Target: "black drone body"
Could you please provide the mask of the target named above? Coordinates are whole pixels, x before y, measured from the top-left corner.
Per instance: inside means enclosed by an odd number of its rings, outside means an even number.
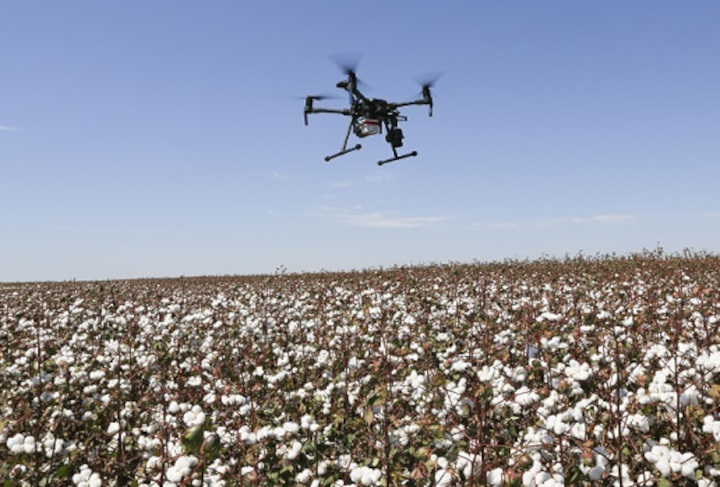
[[[338,114],[350,117],[350,122],[340,151],[324,158],[328,161],[361,148],[360,143],[348,148],[348,142],[351,132],[359,138],[381,134],[385,131],[385,139],[391,146],[394,157],[377,162],[379,166],[405,158],[417,156],[417,151],[399,155],[397,149],[403,146],[403,132],[397,125],[408,118],[400,114],[399,108],[414,105],[428,105],[430,117],[433,112],[433,100],[430,90],[432,82],[423,83],[422,87],[421,98],[413,101],[397,103],[375,98],[367,98],[358,88],[358,80],[354,69],[345,68],[345,72],[348,78],[337,83],[337,87],[348,92],[350,107],[345,109],[322,108],[314,106],[314,102],[327,98],[323,96],[307,96],[304,111],[305,124],[308,125],[308,114],[327,113]]]

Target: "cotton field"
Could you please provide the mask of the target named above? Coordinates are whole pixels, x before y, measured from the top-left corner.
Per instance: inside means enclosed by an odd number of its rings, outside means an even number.
[[[6,485],[77,485],[199,486],[203,485],[406,486],[716,485],[720,483],[720,258],[706,255],[684,257],[647,253],[636,256],[397,268],[365,272],[154,280],[0,285],[0,480]]]

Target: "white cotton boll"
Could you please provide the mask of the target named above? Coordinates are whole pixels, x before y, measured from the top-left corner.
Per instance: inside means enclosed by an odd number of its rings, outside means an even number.
[[[207,393],[203,399],[203,401],[207,404],[213,404],[216,400],[217,397],[215,393]]]
[[[642,432],[648,432],[650,428],[648,418],[641,414],[637,413],[638,414],[629,415],[627,425]]]
[[[453,363],[451,367],[451,370],[458,372],[462,372],[471,367],[470,363],[463,360],[457,360],[459,361]]]
[[[20,432],[7,440],[6,445],[12,452],[18,454],[24,452],[24,443],[25,437]]]
[[[197,465],[198,461],[195,457],[191,456],[180,456],[176,461],[175,466],[184,470],[186,469],[190,469],[196,465]]]
[[[716,441],[720,442],[720,421],[714,419],[713,415],[709,415],[703,418],[703,432],[713,435]]]
[[[184,421],[186,425],[191,426],[195,424],[195,421],[196,415],[190,411],[187,411],[183,416],[183,421]]]
[[[31,435],[26,437],[25,438],[23,444],[23,449],[25,453],[34,453],[36,448],[35,438]]]
[[[700,466],[694,454],[690,453],[685,453],[681,455],[680,468],[680,473],[684,476],[693,479],[695,478],[695,470]]]
[[[322,365],[326,363],[329,360],[330,354],[327,350],[321,350],[318,355],[316,361],[318,365]]]
[[[313,417],[311,415],[307,414],[302,416],[301,421],[301,425],[302,429],[309,429],[311,425],[315,422]]]
[[[537,486],[544,485],[547,481],[552,479],[552,478],[551,474],[545,471],[541,471],[535,474],[534,481]]]
[[[586,362],[581,364],[575,360],[571,360],[567,368],[565,368],[564,372],[566,376],[580,382],[587,380],[591,376],[591,372],[590,365]]]
[[[97,380],[101,379],[105,376],[105,372],[102,370],[94,370],[90,372],[89,377],[89,378],[93,380]]]
[[[368,468],[362,478],[360,482],[364,485],[374,485],[379,481],[382,474],[379,469],[374,469]]]
[[[177,412],[181,409],[176,401],[172,401],[169,405],[168,408],[168,412],[172,414],[178,413]]]
[[[112,422],[108,425],[107,432],[109,435],[113,435],[119,431],[120,429],[120,424],[117,422]]]
[[[528,406],[534,403],[539,399],[539,395],[535,392],[531,390],[526,386],[523,386],[515,391],[515,402],[521,406]]]
[[[586,427],[584,423],[574,423],[570,430],[570,434],[575,438],[584,441],[586,438]]]
[[[660,457],[657,453],[652,451],[649,451],[644,453],[644,458],[649,462],[653,464],[655,464],[659,461]]]
[[[308,469],[307,468],[302,471],[296,475],[295,479],[297,483],[305,485],[309,482],[312,472]]]
[[[482,382],[489,382],[496,379],[500,376],[500,372],[493,367],[483,366],[481,370],[477,372],[478,379]]]
[[[539,322],[546,321],[557,321],[561,319],[562,315],[549,312],[544,312],[535,320]]]
[[[451,485],[453,480],[451,474],[444,468],[440,468],[435,474],[435,487],[443,487]]]
[[[284,429],[286,433],[290,433],[293,434],[298,432],[300,428],[300,427],[297,423],[290,421],[283,423],[283,429]]]
[[[89,468],[87,465],[82,465],[79,473],[73,474],[72,479],[73,483],[78,487],[83,486],[87,487],[92,476],[93,476],[93,472]],[[99,475],[97,478],[99,479]]]
[[[285,458],[289,460],[292,460],[296,459],[299,455],[302,449],[302,445],[303,444],[298,441],[293,441],[293,442],[290,449],[285,456]]]
[[[99,474],[97,473],[92,473],[87,483],[89,487],[101,487],[102,483],[102,481]]]
[[[669,460],[668,457],[660,457],[656,463],[655,461],[655,466],[661,474],[665,477],[669,475],[671,469],[669,464]]]
[[[363,473],[363,469],[362,467],[354,469],[350,473],[350,478],[353,483],[356,483],[361,480]]]
[[[496,487],[503,485],[503,472],[502,468],[496,468],[487,473],[487,481],[491,486]]]
[[[181,482],[183,477],[182,470],[172,466],[167,469],[166,473],[166,477],[168,481],[176,483]]]

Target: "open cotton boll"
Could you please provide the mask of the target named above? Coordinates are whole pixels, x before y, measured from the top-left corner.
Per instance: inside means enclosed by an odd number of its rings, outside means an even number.
[[[175,464],[169,468],[166,473],[166,476],[169,481],[176,483],[181,482],[183,478],[190,474],[194,466],[198,464],[198,459],[193,456],[180,456],[175,462]]]
[[[302,471],[296,475],[295,479],[299,484],[303,484],[304,485],[308,483],[312,474],[311,470],[306,468]]]
[[[102,484],[102,480],[98,473],[94,472],[86,465],[82,465],[80,471],[72,476],[72,480],[75,485],[79,487],[100,487]]]
[[[515,391],[515,402],[521,406],[528,406],[538,401],[540,396],[534,391],[530,390],[527,386],[522,386]]]
[[[200,406],[195,405],[188,411],[183,415],[183,420],[187,426],[191,427],[200,424],[204,423],[206,418],[205,414]]]
[[[24,444],[25,438],[23,434],[19,433],[7,439],[6,446],[14,453],[19,454],[24,452]]]
[[[296,440],[292,442],[292,443],[284,455],[285,458],[289,460],[293,460],[297,458],[302,450],[302,443]]]
[[[23,445],[23,449],[25,453],[34,453],[36,450],[36,443],[34,438],[31,434],[30,436],[26,436],[24,439]]]
[[[451,473],[445,468],[442,468],[435,472],[435,487],[443,487],[451,485],[453,482],[453,478]]]
[[[712,434],[714,438],[717,442],[720,442],[720,420],[715,420],[712,415],[706,415],[703,420],[703,432],[705,433]]]
[[[494,487],[498,487],[503,485],[503,469],[498,467],[499,468],[494,469],[487,473],[487,483]]]
[[[350,478],[354,483],[362,485],[373,485],[377,484],[381,477],[382,473],[379,469],[376,469],[365,466],[361,466],[352,470],[350,474]]]

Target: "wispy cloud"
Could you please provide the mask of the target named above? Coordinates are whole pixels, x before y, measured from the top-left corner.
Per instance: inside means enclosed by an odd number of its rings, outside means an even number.
[[[278,181],[284,181],[289,180],[292,178],[290,176],[273,170],[269,170],[264,173],[265,180],[273,182]]]
[[[393,180],[397,177],[391,173],[383,172],[377,172],[364,177],[351,180],[335,181],[330,182],[330,186],[334,188],[346,188],[370,184],[381,184]]]
[[[371,228],[414,228],[429,227],[450,220],[448,217],[434,216],[398,216],[379,211],[371,212],[363,212],[340,209],[324,206],[316,208],[311,214],[316,218],[320,218],[349,226]]]
[[[549,228],[572,225],[577,225],[597,223],[604,224],[623,224],[630,223],[636,220],[635,215],[629,214],[603,214],[586,217],[562,217],[501,222],[491,224],[492,228],[503,229],[532,228]]]
[[[0,125],[0,131],[9,132],[15,132],[20,130],[16,127],[8,126],[4,125]]]

